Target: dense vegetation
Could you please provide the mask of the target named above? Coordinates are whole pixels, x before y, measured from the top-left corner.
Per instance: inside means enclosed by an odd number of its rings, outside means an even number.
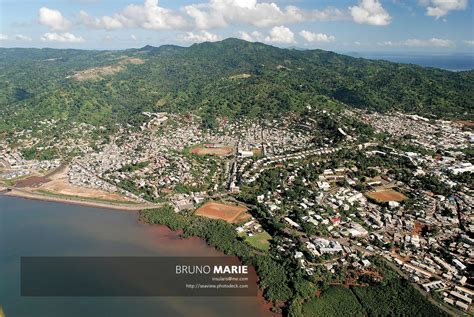
[[[408,281],[402,278],[394,271],[389,268],[385,262],[380,260],[375,262],[383,273],[384,279],[380,282],[367,288],[355,287],[351,289],[365,309],[369,316],[445,316],[446,314],[435,306],[429,303],[426,298],[421,295]]]
[[[356,298],[350,289],[338,286],[331,286],[318,298],[314,298],[306,303],[303,307],[303,314],[305,317],[328,316],[357,316],[361,317],[366,315],[365,311]]]
[[[274,302],[281,301],[287,301],[292,295],[292,291],[289,287],[288,275],[283,263],[278,262],[271,256],[262,254],[251,247],[238,236],[232,225],[222,220],[217,220],[194,216],[186,216],[175,213],[173,207],[168,204],[163,207],[158,209],[144,210],[140,212],[140,219],[145,222],[152,224],[160,224],[168,226],[172,230],[181,230],[183,237],[197,236],[205,240],[209,245],[213,246],[218,250],[230,255],[238,256],[244,263],[255,266],[257,272],[260,279],[260,285],[264,292],[266,298]]]
[[[374,263],[383,275],[383,280],[378,282],[371,282],[370,287],[356,287],[346,288],[338,286],[331,286],[323,292],[320,297],[311,299],[304,304],[302,308],[302,314],[305,316],[446,316],[446,314],[433,305],[407,281],[399,276],[396,272],[389,268],[385,261],[377,257],[373,257],[371,261]]]
[[[376,257],[370,258],[372,262],[382,274],[383,280],[379,282],[371,282],[371,287],[353,287],[349,289],[331,286],[325,281],[309,281],[303,275],[302,271],[297,269],[291,259],[277,256],[270,251],[263,252],[253,248],[238,236],[233,226],[225,221],[175,213],[173,207],[165,204],[162,208],[150,210],[144,210],[140,212],[140,219],[146,223],[167,225],[170,229],[181,231],[183,237],[197,236],[205,240],[208,244],[229,255],[239,256],[243,263],[254,266],[260,279],[259,283],[267,299],[276,303],[286,303],[285,313],[290,316],[443,316],[442,312],[432,305],[405,280],[389,267],[383,259]],[[316,279],[324,279],[324,275],[318,273],[312,276]],[[322,290],[322,295],[318,298],[314,297],[317,290]]]
[[[215,124],[215,115],[231,117],[243,116],[262,117],[279,115],[288,112],[301,112],[307,104],[337,106],[342,104],[379,111],[395,110],[446,117],[473,118],[474,72],[452,72],[403,64],[359,59],[320,50],[297,50],[281,49],[259,43],[251,43],[234,39],[228,39],[221,42],[196,44],[188,48],[174,46],[150,47],[121,51],[93,51],[38,49],[0,49],[0,131],[15,128],[34,127],[34,120],[57,119],[66,124],[73,121],[102,125],[112,130],[114,123],[138,123],[145,119],[141,111],[173,111],[178,112],[195,111],[203,117],[204,126],[212,128]],[[108,75],[101,74],[97,78],[79,81],[73,77],[78,71],[99,67],[121,65],[121,71]],[[144,64],[124,63],[120,62],[129,57],[142,59]]]

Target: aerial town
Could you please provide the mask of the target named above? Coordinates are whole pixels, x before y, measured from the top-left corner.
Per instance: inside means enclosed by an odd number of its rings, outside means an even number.
[[[293,258],[308,277],[323,271],[344,283],[364,284],[357,277],[368,273],[373,279],[381,278],[372,268],[371,255],[382,256],[399,274],[417,285],[420,292],[429,293],[441,305],[460,314],[471,315],[473,310],[474,288],[472,280],[474,234],[473,155],[474,131],[470,122],[452,122],[399,113],[382,114],[356,110],[344,110],[337,115],[330,111],[310,109],[309,105],[306,114],[281,120],[244,120],[232,123],[221,117],[218,129],[210,131],[201,128],[199,116],[143,112],[144,122],[139,128],[119,127],[109,139],[92,138],[102,129],[86,125],[75,125],[60,139],[52,133],[49,141],[39,137],[54,126],[54,121],[44,121],[39,124],[40,130],[15,132],[0,142],[0,192],[61,198],[69,195],[81,199],[96,199],[103,203],[120,200],[123,204],[158,206],[169,201],[179,213],[197,210],[196,214],[225,220],[233,224],[239,236],[266,251]],[[272,236],[265,229],[277,227],[282,236]],[[32,156],[31,148],[46,155]]]

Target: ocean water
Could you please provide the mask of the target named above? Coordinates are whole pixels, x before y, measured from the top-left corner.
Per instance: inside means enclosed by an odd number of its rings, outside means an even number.
[[[459,71],[474,70],[474,53],[456,54],[421,54],[417,53],[413,54],[389,53],[372,53],[350,52],[346,55],[376,60],[384,60],[398,63],[413,64],[425,67],[433,67],[453,71]]]
[[[162,226],[151,226],[137,222],[137,212],[120,211],[14,198],[0,195],[0,304],[3,308],[7,317],[53,317],[58,316],[79,317],[112,316],[116,317],[129,316],[145,317],[168,316],[224,316],[228,317],[237,316],[253,317],[270,315],[263,305],[262,297],[77,297],[20,297],[20,256],[223,256],[198,238],[182,239],[177,234]]]

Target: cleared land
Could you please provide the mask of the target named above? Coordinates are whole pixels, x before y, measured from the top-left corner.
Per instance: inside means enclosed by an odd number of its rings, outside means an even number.
[[[459,120],[461,121],[456,121],[456,123],[458,123],[468,127],[474,127],[474,121],[473,121]]]
[[[93,199],[109,200],[112,201],[122,202],[131,201],[118,194],[112,193],[96,189],[81,187],[73,185],[69,183],[67,174],[70,169],[66,166],[62,166],[55,171],[49,174],[48,177],[51,181],[42,184],[38,189],[44,192],[49,192],[55,194],[78,197]]]
[[[61,202],[80,205],[123,210],[137,210],[151,208],[156,208],[157,204],[140,204],[120,195],[99,190],[75,186],[68,182],[68,176],[69,166],[63,165],[44,176],[33,176],[17,181],[11,191],[7,192],[6,195],[48,201]]]
[[[245,212],[243,213],[241,213],[234,221],[234,223],[240,223],[248,221],[251,217],[251,215],[249,213]]]
[[[30,199],[34,199],[43,201],[47,201],[64,203],[85,206],[104,208],[135,211],[139,210],[156,208],[160,206],[156,204],[137,204],[130,202],[108,202],[104,200],[94,199],[90,200],[86,198],[71,196],[55,194],[51,193],[32,191],[28,191],[20,189],[13,189],[4,195]]]
[[[125,58],[123,61],[123,62],[128,63],[134,64],[136,65],[140,65],[145,63],[145,61],[139,58]]]
[[[24,179],[15,182],[15,187],[19,188],[30,187],[37,187],[41,185],[50,181],[51,180],[45,177],[33,176],[31,176]]]
[[[249,78],[253,75],[245,73],[244,73],[240,74],[239,74],[232,76],[230,76],[229,79],[233,80],[240,79],[244,79]]]
[[[240,218],[242,214],[246,213],[247,208],[242,206],[230,205],[225,204],[216,202],[208,202],[197,210],[196,210],[195,214],[201,216],[213,219],[221,219],[226,221],[230,223],[233,223]]]
[[[256,149],[252,149],[252,151],[254,154],[254,156],[258,156],[262,155],[262,149],[258,148],[254,148]]]
[[[371,199],[377,202],[381,203],[385,202],[394,201],[400,202],[405,200],[408,198],[404,195],[394,190],[382,190],[384,191],[379,191],[366,193],[366,196]]]
[[[64,195],[87,198],[95,198],[107,200],[123,202],[127,200],[123,197],[117,194],[94,189],[87,188],[75,186],[68,183],[67,180],[54,180],[44,184],[39,187],[41,190]]]
[[[103,76],[111,75],[120,72],[124,70],[124,65],[129,64],[134,64],[136,65],[144,63],[144,60],[137,58],[124,58],[118,62],[118,64],[100,67],[96,67],[76,72],[72,77],[78,81],[82,81],[100,78]]]
[[[94,79],[99,78],[102,76],[111,75],[119,72],[123,70],[123,67],[119,65],[114,65],[110,66],[98,67],[80,71],[73,75],[73,78],[77,80],[78,81],[82,81]]]
[[[234,151],[232,147],[222,147],[210,148],[200,147],[196,147],[191,150],[191,153],[196,154],[202,156],[206,155],[225,156],[230,154]]]

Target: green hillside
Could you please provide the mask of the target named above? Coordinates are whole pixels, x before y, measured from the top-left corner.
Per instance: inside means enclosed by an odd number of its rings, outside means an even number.
[[[205,126],[213,127],[215,115],[231,117],[243,116],[276,116],[289,112],[300,112],[307,104],[336,107],[342,104],[379,111],[396,110],[437,117],[472,119],[474,98],[474,71],[454,72],[403,64],[354,58],[320,50],[296,50],[282,49],[259,43],[251,43],[235,39],[228,39],[220,42],[196,44],[188,48],[174,46],[150,47],[120,51],[95,51],[40,49],[0,49],[0,130],[33,127],[35,121],[48,118],[58,119],[65,124],[72,121],[112,127],[116,123],[137,123],[144,119],[142,111],[171,111],[178,112],[195,111],[203,117]]]

